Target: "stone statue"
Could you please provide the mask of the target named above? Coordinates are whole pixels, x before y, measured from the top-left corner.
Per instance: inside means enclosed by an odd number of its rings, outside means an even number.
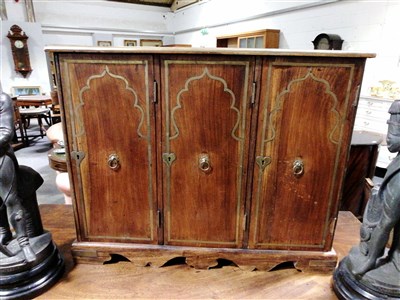
[[[0,299],[32,298],[44,291],[58,279],[62,274],[64,263],[55,245],[52,241],[51,234],[43,229],[36,197],[36,190],[42,185],[43,180],[39,173],[27,166],[19,166],[11,145],[14,133],[14,107],[11,98],[6,94],[1,92],[0,97]]]
[[[343,259],[334,275],[334,290],[341,299],[375,299],[379,298],[400,299],[400,155],[398,154],[389,165],[385,176],[380,186],[373,189],[364,213],[360,234],[360,244],[352,248],[348,256]],[[395,100],[389,109],[390,117],[388,121],[387,145],[390,152],[400,152],[400,100]]]

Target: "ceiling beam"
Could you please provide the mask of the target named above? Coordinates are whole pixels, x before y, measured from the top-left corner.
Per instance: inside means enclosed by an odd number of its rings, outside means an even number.
[[[175,0],[108,0],[111,1],[120,2],[134,4],[150,5],[155,6],[167,7],[171,7],[172,3]]]

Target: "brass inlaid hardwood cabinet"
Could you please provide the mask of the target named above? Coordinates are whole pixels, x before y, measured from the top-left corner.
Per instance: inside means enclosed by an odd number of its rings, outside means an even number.
[[[188,264],[201,268],[215,265],[218,259],[228,259],[245,268],[270,269],[283,261],[293,261],[298,269],[328,271],[336,266],[336,253],[331,249],[342,185],[365,61],[374,55],[340,52],[311,52],[186,49],[124,49],[112,48],[100,51],[95,48],[52,48],[56,64],[68,157],[68,168],[73,188],[73,198],[77,228],[77,240],[73,246],[73,255],[78,262],[102,262],[119,253],[138,265],[160,265],[177,256],[185,256]]]

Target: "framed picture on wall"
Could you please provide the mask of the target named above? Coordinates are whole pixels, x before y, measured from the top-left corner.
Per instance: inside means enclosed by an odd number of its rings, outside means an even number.
[[[124,46],[137,46],[137,41],[135,40],[124,40]]]
[[[97,41],[97,46],[104,47],[111,47],[112,45],[112,41]]]
[[[162,40],[155,40],[145,39],[141,39],[140,42],[140,46],[155,46],[159,47],[163,46]]]
[[[41,95],[41,87],[39,86],[13,86],[11,89],[11,94],[14,96],[18,96],[35,95]]]

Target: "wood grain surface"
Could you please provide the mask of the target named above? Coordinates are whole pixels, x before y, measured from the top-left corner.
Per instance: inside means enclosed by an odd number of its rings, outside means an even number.
[[[82,264],[74,265],[71,253],[71,245],[75,237],[75,232],[72,207],[67,205],[42,205],[40,208],[44,227],[52,233],[54,240],[65,258],[66,272],[60,281],[46,293],[42,295],[37,299],[142,299],[146,298],[169,299],[302,299],[337,299],[332,290],[331,286],[332,274],[304,273],[288,266],[284,266],[270,272],[258,271],[245,271],[233,266],[228,266],[207,270],[197,270],[185,264],[180,264],[162,267],[135,267],[131,262],[121,262],[113,264],[99,265]],[[340,212],[333,245],[340,259],[346,255],[352,246],[358,243],[360,222],[349,212]]]

